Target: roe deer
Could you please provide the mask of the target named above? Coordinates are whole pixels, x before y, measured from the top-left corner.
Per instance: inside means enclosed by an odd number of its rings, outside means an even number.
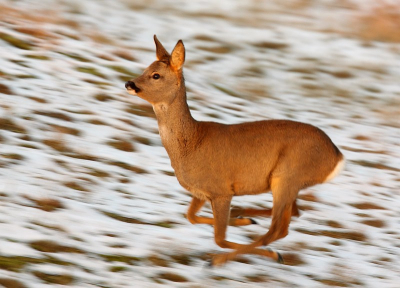
[[[150,103],[153,107],[158,123],[161,140],[167,152],[179,183],[194,196],[187,213],[188,220],[193,224],[202,223],[214,225],[215,243],[223,248],[236,249],[232,252],[214,256],[211,265],[221,265],[239,254],[248,253],[262,255],[283,263],[282,255],[274,251],[257,248],[287,236],[291,217],[299,215],[296,203],[296,199],[300,190],[313,185],[323,183],[331,179],[339,173],[344,163],[343,155],[326,134],[318,128],[308,124],[287,120],[268,120],[228,125],[212,122],[197,121],[192,117],[187,103],[185,83],[182,70],[185,58],[185,50],[182,40],[178,41],[170,55],[158,40],[154,35],[157,59],[140,76],[124,84],[130,94],[136,95]],[[227,225],[247,225],[256,223],[251,219],[237,216],[273,216],[269,231],[254,242],[247,245],[226,241]],[[270,189],[273,196],[273,208],[268,210],[248,209],[230,209],[232,196],[253,195],[268,192]],[[196,215],[206,201],[210,201],[214,218],[201,217]]]

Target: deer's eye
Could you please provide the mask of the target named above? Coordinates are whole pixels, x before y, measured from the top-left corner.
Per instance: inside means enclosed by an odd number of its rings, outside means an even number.
[[[156,80],[160,78],[160,74],[156,73],[154,74],[153,74],[152,78]]]

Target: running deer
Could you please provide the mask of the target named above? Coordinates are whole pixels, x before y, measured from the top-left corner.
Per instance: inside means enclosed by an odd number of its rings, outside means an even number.
[[[187,103],[185,83],[182,70],[185,59],[185,48],[182,41],[178,41],[170,55],[156,37],[154,36],[157,59],[140,76],[124,84],[128,92],[149,102],[153,107],[158,123],[161,140],[167,152],[179,183],[193,195],[187,214],[188,220],[193,224],[209,224],[214,226],[215,241],[220,247],[234,249],[231,253],[214,255],[211,265],[221,265],[237,255],[246,253],[266,256],[283,263],[283,257],[276,251],[258,248],[285,237],[288,233],[291,217],[300,215],[295,201],[299,191],[307,187],[329,181],[339,173],[344,164],[344,156],[324,132],[318,128],[308,124],[287,120],[268,120],[229,125],[213,122],[196,121],[192,116]],[[247,225],[257,223],[249,217],[256,216],[272,216],[271,224],[267,233],[251,244],[239,244],[226,240],[227,225]],[[254,195],[272,191],[273,201],[273,209],[250,209],[240,208],[230,209],[232,197],[243,195]],[[206,201],[210,201],[213,213],[213,219],[196,215]]]

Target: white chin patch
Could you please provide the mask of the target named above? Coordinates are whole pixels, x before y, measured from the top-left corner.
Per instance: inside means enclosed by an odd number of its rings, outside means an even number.
[[[136,96],[137,94],[134,89],[127,89],[128,93],[132,95]]]

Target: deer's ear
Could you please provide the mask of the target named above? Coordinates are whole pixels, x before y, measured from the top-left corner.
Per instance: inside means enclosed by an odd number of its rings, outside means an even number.
[[[154,35],[154,39],[156,47],[156,56],[158,61],[167,60],[168,60],[170,56],[169,54],[158,39],[157,39],[156,35]]]
[[[176,70],[180,70],[182,67],[184,63],[185,59],[185,48],[183,44],[182,40],[179,40],[172,52],[171,56],[170,61],[171,66]]]

